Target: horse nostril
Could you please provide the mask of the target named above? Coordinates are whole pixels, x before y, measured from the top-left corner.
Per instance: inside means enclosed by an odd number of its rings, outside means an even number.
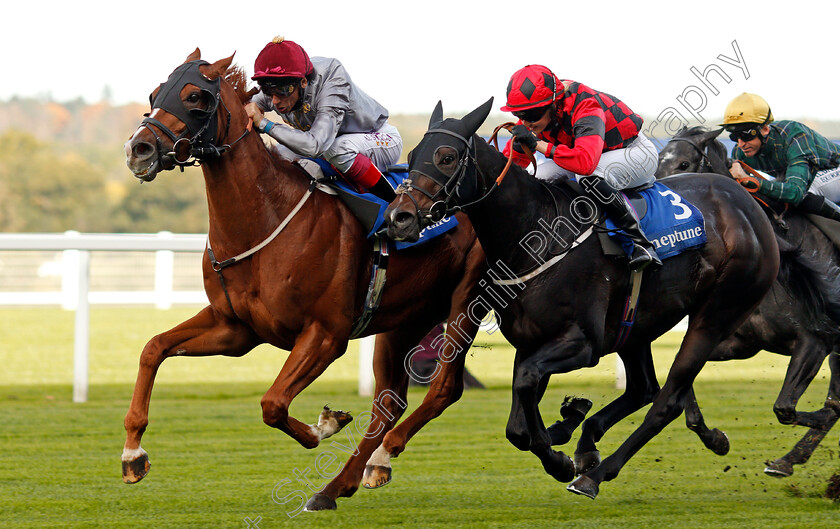
[[[410,212],[404,211],[399,211],[394,215],[393,219],[393,223],[396,227],[403,228],[410,225],[412,220],[414,217]]]
[[[134,144],[131,150],[134,157],[141,160],[152,156],[155,151],[155,146],[149,143],[140,141]]]

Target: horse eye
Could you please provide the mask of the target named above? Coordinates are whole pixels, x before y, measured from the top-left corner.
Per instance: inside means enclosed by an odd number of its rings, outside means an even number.
[[[199,92],[193,92],[187,97],[187,101],[191,103],[199,103],[201,100],[201,96]]]
[[[684,162],[681,162],[678,168],[681,170],[685,170],[688,169],[689,165],[690,164],[686,161],[682,161]]]

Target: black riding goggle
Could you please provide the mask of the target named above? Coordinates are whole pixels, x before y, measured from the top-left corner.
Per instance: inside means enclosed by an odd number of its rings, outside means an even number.
[[[539,107],[524,110],[520,111],[514,111],[513,115],[524,122],[528,122],[533,123],[538,121],[544,117],[549,110],[551,105]]]
[[[263,82],[259,83],[262,92],[269,96],[284,97],[288,97],[292,95],[300,83],[300,80],[295,79],[294,81],[281,83],[271,82]]]
[[[729,136],[730,140],[737,143],[739,139],[740,140],[747,142],[759,137],[759,132],[757,128],[751,128],[745,130],[730,132]]]

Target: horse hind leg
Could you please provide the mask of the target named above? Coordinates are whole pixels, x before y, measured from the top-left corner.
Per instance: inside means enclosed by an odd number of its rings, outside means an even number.
[[[732,322],[739,323],[738,317],[725,311],[716,311],[713,317],[720,318],[718,326],[709,327],[710,322],[696,316],[691,322],[662,389],[656,394],[651,407],[640,425],[619,447],[614,453],[605,459],[595,468],[583,473],[568,486],[567,490],[593,499],[598,495],[600,483],[614,479],[630,458],[663,429],[683,412],[693,382],[714,346],[719,343],[721,334],[730,334],[733,329]]]
[[[153,338],[146,345],[141,353],[137,378],[132,398],[124,423],[127,436],[122,456],[122,473],[124,482],[130,484],[136,483],[145,477],[151,467],[147,452],[139,444],[148,424],[148,413],[155,376],[161,364],[166,358],[174,356],[211,356],[216,355],[241,356],[248,352],[260,342],[250,329],[240,323],[227,320],[211,309],[207,307],[195,316],[173,328]]]

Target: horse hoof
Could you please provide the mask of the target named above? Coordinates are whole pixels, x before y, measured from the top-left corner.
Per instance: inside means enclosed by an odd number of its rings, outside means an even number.
[[[793,465],[783,459],[779,459],[767,463],[767,467],[764,469],[764,473],[769,476],[779,478],[790,477],[794,472]]]
[[[584,496],[594,500],[599,492],[599,485],[593,480],[585,475],[581,475],[573,482],[567,486],[567,490],[576,494]]]
[[[124,483],[129,484],[133,484],[138,482],[143,479],[150,469],[150,462],[147,453],[141,449],[142,453],[137,458],[122,461],[122,474]]]
[[[712,438],[705,446],[717,455],[723,456],[729,452],[730,448],[728,437],[725,433],[715,427],[711,432]]]
[[[576,397],[566,397],[562,403],[560,412],[562,417],[567,420],[571,418],[583,420],[592,407],[592,402],[588,399]]]
[[[328,406],[324,406],[318,420],[317,427],[320,432],[320,440],[330,437],[341,430],[345,426],[352,421],[352,417],[349,413],[339,410],[331,410]]]
[[[583,474],[597,467],[601,461],[599,450],[592,450],[594,451],[579,453],[575,453],[575,470],[578,475]]]
[[[353,419],[352,415],[348,412],[345,412],[341,410],[329,410],[333,417],[337,422],[340,429],[350,423]],[[327,406],[324,408],[328,410]]]
[[[337,510],[337,505],[335,500],[321,493],[315,493],[308,501],[305,506],[304,510],[308,512],[313,512],[327,510]]]
[[[571,458],[562,452],[551,451],[547,460],[543,460],[544,470],[556,480],[562,482],[569,482],[575,477],[575,467]]]
[[[391,482],[392,468],[380,465],[366,465],[362,481],[363,486],[368,489],[372,489],[381,487]]]

